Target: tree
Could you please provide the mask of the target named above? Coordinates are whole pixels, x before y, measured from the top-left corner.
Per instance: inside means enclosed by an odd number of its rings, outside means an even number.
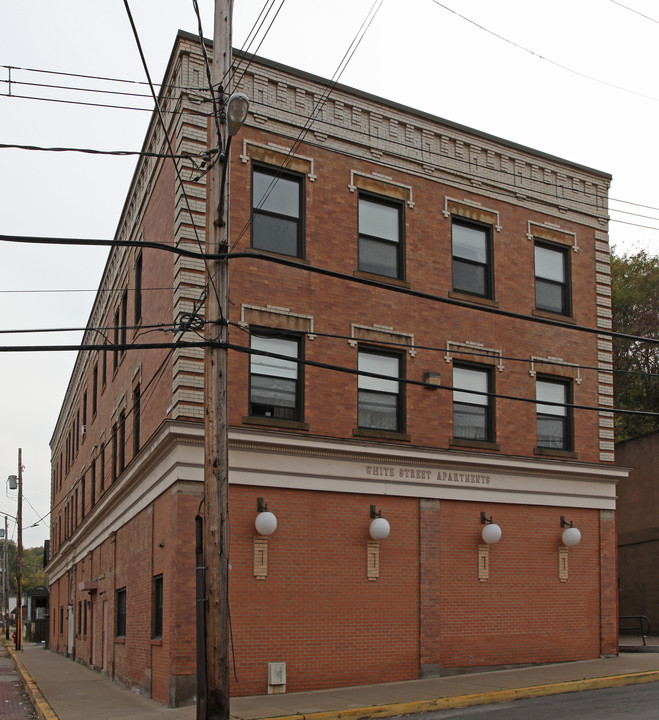
[[[613,328],[615,332],[641,337],[659,339],[659,256],[651,256],[642,250],[632,255],[612,256],[612,294]],[[655,343],[623,338],[613,338],[613,349],[614,381],[615,408],[659,412],[659,346]],[[659,429],[659,418],[639,415],[615,414],[615,435],[617,441],[635,437]]]
[[[43,566],[43,547],[23,548],[23,561],[22,588],[24,593],[29,591],[40,585],[45,586],[46,582],[46,575]],[[8,577],[9,593],[16,593],[16,571],[17,547],[15,542],[9,540],[8,547],[8,554],[9,572]],[[4,542],[0,542],[0,552],[4,553]]]

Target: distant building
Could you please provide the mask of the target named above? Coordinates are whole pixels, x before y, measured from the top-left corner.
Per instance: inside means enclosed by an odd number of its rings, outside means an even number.
[[[232,141],[231,238],[229,328],[230,597],[235,669],[231,694],[245,695],[394,681],[479,668],[586,659],[617,652],[615,485],[627,473],[614,465],[611,366],[608,212],[608,175],[250,55],[237,57],[239,88],[252,99],[247,124]],[[145,349],[139,344],[203,339],[204,298],[210,292],[203,260],[162,251],[153,242],[197,252],[208,228],[207,177],[200,163],[183,162],[184,195],[171,161],[146,155],[139,160],[118,226],[116,240],[136,243],[112,248],[83,340],[86,349],[77,359],[53,435],[49,645],[166,704],[190,703],[195,695],[195,514],[203,512],[204,348]],[[179,33],[160,93],[163,115],[176,153],[199,153],[213,146],[205,68],[196,38]],[[153,117],[143,150],[167,153],[163,130]],[[256,532],[254,520],[267,505],[279,524],[269,537]],[[373,540],[368,528],[381,515],[390,525],[389,537]],[[582,542],[569,548],[561,541],[567,523],[579,529]]]
[[[646,615],[655,631],[659,629],[659,582],[656,571],[656,560],[659,549],[659,430],[646,435],[616,443],[616,460],[618,465],[630,468],[629,477],[619,483],[618,490],[618,539],[620,616]]]

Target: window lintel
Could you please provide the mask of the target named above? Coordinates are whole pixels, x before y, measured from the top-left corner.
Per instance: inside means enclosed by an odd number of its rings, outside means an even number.
[[[416,357],[416,351],[414,345],[414,335],[397,331],[388,326],[375,324],[372,326],[366,326],[352,323],[351,326],[351,338],[347,341],[351,347],[356,347],[360,341],[386,345],[395,351],[401,349],[405,350],[409,353],[410,357]]]

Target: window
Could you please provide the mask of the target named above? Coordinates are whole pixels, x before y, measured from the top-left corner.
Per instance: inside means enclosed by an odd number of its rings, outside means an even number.
[[[402,220],[403,215],[401,203],[386,201],[378,198],[359,196],[359,270],[380,275],[396,278],[403,278],[403,250],[402,246],[403,226]]]
[[[126,588],[123,588],[116,591],[116,637],[126,637]]]
[[[535,283],[536,309],[566,315],[570,315],[569,272],[569,249],[543,243],[535,242]]]
[[[140,448],[140,438],[141,420],[140,416],[141,406],[141,387],[138,382],[133,391],[133,407],[132,411],[133,415],[133,454],[135,457],[138,453]]]
[[[82,408],[82,425],[81,432],[84,438],[86,434],[87,428],[87,414],[88,394],[86,390],[83,395]]]
[[[116,370],[118,366],[119,352],[118,348],[120,333],[119,322],[120,324],[120,308],[117,308],[114,315],[113,326],[113,371],[117,371]]]
[[[284,173],[280,170],[254,167],[252,178],[252,205],[253,209],[252,232],[252,247],[295,257],[302,257],[302,199],[303,177],[288,173]]]
[[[163,576],[159,575],[154,578],[153,585],[153,601],[154,605],[153,610],[153,638],[161,638],[163,633]]]
[[[125,290],[121,298],[120,317],[121,328],[120,331],[120,343],[125,346],[127,342],[127,293]],[[125,353],[125,349],[121,349],[121,354]]]
[[[302,391],[300,366],[294,360],[300,358],[300,337],[291,337],[289,333],[282,337],[257,331],[252,331],[250,342],[252,350],[267,352],[291,358],[291,360],[256,354],[251,354],[250,367],[249,413],[253,416],[295,421],[302,421]]]
[[[569,381],[555,379],[539,378],[536,383],[537,415],[537,447],[555,450],[572,450],[572,442],[571,411],[567,406],[571,401],[571,386]],[[543,403],[559,403],[557,406]]]
[[[453,436],[457,439],[490,442],[494,442],[494,430],[492,398],[486,394],[492,392],[492,374],[490,369],[486,369],[467,366],[453,365]]]
[[[142,272],[143,266],[142,255],[141,251],[137,256],[135,262],[135,281],[134,304],[134,324],[138,325],[141,319],[142,311]]]
[[[373,351],[360,350],[358,356],[358,369],[360,373],[365,372],[386,376],[381,378],[359,375],[358,382],[358,426],[362,428],[398,432],[402,432],[402,401],[400,383],[402,360],[401,356]]]
[[[103,439],[100,444],[100,448],[99,452],[100,458],[100,492],[103,492],[105,484],[105,474],[106,468],[105,457],[105,453],[106,445]]]
[[[493,294],[491,236],[491,227],[474,223],[469,223],[454,219],[452,223],[452,246],[453,290],[492,299]]]
[[[111,473],[111,482],[115,482],[117,478],[117,470],[118,468],[117,463],[118,443],[117,430],[117,426],[115,422],[111,428]]]
[[[90,473],[91,495],[91,507],[93,508],[96,503],[96,459],[95,457],[91,460],[90,467]]]
[[[93,368],[92,375],[92,418],[96,416],[97,411],[98,397],[98,363],[96,363]]]
[[[125,410],[121,410],[119,414],[119,419],[118,430],[119,434],[118,441],[118,473],[121,474],[125,468],[125,425],[126,423]]]

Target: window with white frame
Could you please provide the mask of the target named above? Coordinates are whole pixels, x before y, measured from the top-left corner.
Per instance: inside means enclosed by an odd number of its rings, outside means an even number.
[[[454,218],[452,222],[452,256],[453,290],[493,300],[492,238],[492,227],[483,224]]]
[[[301,358],[301,337],[282,331],[275,335],[272,331],[252,330],[250,337],[251,354],[250,359],[249,412],[251,416],[294,421],[302,421],[302,389],[300,364],[296,361]]]
[[[403,279],[403,207],[402,203],[374,196],[359,195],[359,235],[358,262],[359,270],[388,277]]]
[[[358,380],[358,424],[360,428],[398,432],[403,432],[402,394],[400,380],[403,361],[401,355],[363,349],[358,352],[358,370],[360,374]],[[373,377],[362,373],[371,373],[382,377]]]
[[[569,248],[543,242],[536,240],[534,249],[535,263],[535,285],[536,309],[566,315],[570,314],[569,254]]]
[[[537,447],[552,450],[572,450],[572,415],[569,406],[571,399],[571,384],[569,380],[537,377],[536,386],[537,414]]]
[[[493,403],[491,396],[487,393],[492,393],[492,370],[488,368],[454,364],[453,371],[453,437],[457,439],[484,442],[494,442],[494,433]]]
[[[254,166],[252,174],[252,247],[259,249],[296,257],[303,257],[303,193],[304,183],[303,176],[273,168]]]

